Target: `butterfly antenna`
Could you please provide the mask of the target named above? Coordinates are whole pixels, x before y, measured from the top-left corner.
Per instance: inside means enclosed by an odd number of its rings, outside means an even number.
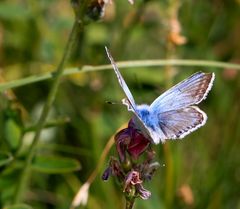
[[[116,102],[108,101],[104,101],[108,104],[113,105],[124,105],[120,102]]]

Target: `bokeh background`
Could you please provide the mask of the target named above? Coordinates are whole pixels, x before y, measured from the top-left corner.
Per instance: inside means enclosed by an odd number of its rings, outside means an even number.
[[[137,200],[135,209],[177,208],[206,209],[217,209],[240,208],[240,97],[240,76],[236,69],[224,68],[185,66],[161,66],[157,67],[123,68],[122,73],[138,104],[145,103],[149,104],[166,89],[197,71],[215,72],[216,78],[213,88],[208,97],[200,106],[208,115],[208,120],[205,126],[181,140],[175,141],[167,141],[165,145],[154,146],[158,160],[161,166],[152,180],[144,185],[153,194],[149,200]],[[132,5],[126,0],[114,0],[105,9],[105,15],[97,21],[92,19],[92,14],[86,15],[86,24],[79,38],[66,69],[86,65],[100,65],[109,63],[104,50],[105,44],[109,47],[116,61],[159,59],[182,59],[211,60],[235,63],[240,63],[240,0],[195,1],[191,0],[138,0]],[[75,194],[98,164],[99,158],[105,145],[118,128],[129,120],[131,116],[122,105],[108,105],[106,101],[119,102],[124,96],[113,71],[105,70],[64,76],[49,118],[56,122],[55,126],[44,130],[36,151],[41,155],[57,155],[63,157],[76,159],[81,165],[81,169],[57,173],[39,169],[33,170],[28,190],[24,193],[24,201],[33,208],[46,209],[51,208],[64,209],[69,207]],[[58,0],[49,1],[45,0],[1,0],[0,5],[0,78],[2,83],[53,71],[61,59],[74,19],[74,15],[70,1]],[[32,127],[37,120],[51,86],[51,79],[16,88],[2,94],[0,103],[1,113],[0,143],[1,159],[8,153],[13,156],[18,152],[17,165],[2,163],[0,169],[0,208],[10,204],[14,196],[14,192],[26,153],[32,138],[34,127],[26,132],[19,143],[15,139],[21,135],[23,128]],[[90,188],[88,204],[79,208],[99,209],[108,208],[124,208],[124,198],[117,182],[111,179],[107,182],[101,181],[101,175],[111,155],[116,155],[115,147],[113,147]]]

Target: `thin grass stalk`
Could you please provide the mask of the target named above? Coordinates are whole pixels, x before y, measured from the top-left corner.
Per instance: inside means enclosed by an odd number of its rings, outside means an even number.
[[[237,64],[217,61],[201,60],[193,60],[173,59],[168,59],[164,60],[144,60],[136,61],[138,60],[126,61],[116,62],[117,66],[122,69],[127,68],[138,68],[136,67],[142,68],[149,67],[172,66],[188,66],[192,67],[197,66],[201,67],[224,68],[222,69],[227,68],[231,69],[240,70],[240,64]],[[54,73],[50,72],[45,74],[39,75],[35,75],[20,79],[1,84],[0,85],[0,92],[3,92],[11,88],[15,88],[46,80],[54,78]],[[70,75],[78,73],[84,73],[98,71],[108,70],[112,70],[112,66],[110,65],[102,65],[94,66],[87,65],[77,68],[69,68],[64,70],[63,75],[64,76]]]
[[[88,183],[87,184],[91,185],[96,178],[98,174],[100,169],[104,162],[107,156],[110,151],[110,150],[114,144],[114,134],[108,141],[103,150],[100,157],[98,162],[95,168],[88,178],[86,182],[84,184]],[[70,207],[70,209],[73,209],[79,206],[81,203],[79,199],[79,197],[81,194],[81,188],[80,188],[74,197]]]

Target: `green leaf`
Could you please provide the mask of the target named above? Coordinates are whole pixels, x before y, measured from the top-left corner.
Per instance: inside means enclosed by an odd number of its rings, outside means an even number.
[[[7,153],[3,152],[0,152],[0,167],[9,163],[13,160],[13,158],[11,154],[6,152]]]
[[[16,4],[3,2],[1,3],[0,4],[0,18],[3,18],[7,20],[24,20],[30,17],[30,12],[25,8],[19,4]]]
[[[16,205],[7,206],[2,209],[34,209],[30,206],[25,204],[14,204]]]
[[[63,173],[75,171],[80,169],[81,167],[79,161],[78,161],[75,159],[57,156],[36,156],[32,166],[33,169],[40,172],[56,174],[57,173]]]
[[[20,142],[21,134],[21,129],[16,122],[12,119],[8,119],[5,123],[5,137],[7,141],[7,142],[10,146],[11,148],[15,150],[19,146]]]

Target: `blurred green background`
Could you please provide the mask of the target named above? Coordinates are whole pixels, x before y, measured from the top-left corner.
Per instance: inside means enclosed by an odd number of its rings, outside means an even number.
[[[240,75],[236,70],[228,68],[198,67],[167,67],[156,67],[123,69],[122,73],[138,104],[150,103],[166,89],[197,71],[215,72],[216,76],[213,88],[208,97],[200,106],[208,115],[208,120],[205,126],[180,141],[167,141],[165,145],[154,146],[158,160],[162,166],[151,181],[144,185],[153,194],[149,200],[136,200],[136,209],[176,208],[213,209],[240,208],[240,98]],[[126,0],[115,0],[105,7],[105,16],[98,21],[91,20],[86,15],[86,24],[68,64],[68,68],[86,65],[96,65],[109,64],[104,49],[105,44],[109,47],[116,61],[125,60],[172,59],[216,60],[236,63],[240,62],[240,0],[195,1],[191,0],[137,0],[133,6]],[[52,170],[40,165],[51,158],[36,160],[28,190],[24,194],[24,201],[33,208],[46,209],[51,208],[64,209],[69,207],[75,194],[98,164],[99,158],[105,145],[118,128],[129,120],[131,116],[121,105],[108,105],[106,101],[120,101],[124,96],[112,69],[106,71],[76,74],[64,76],[49,118],[57,125],[44,130],[36,151],[38,156],[57,156],[71,161],[69,170]],[[0,5],[0,82],[5,82],[53,71],[61,59],[74,19],[74,14],[69,1],[59,0],[27,0],[1,0]],[[0,103],[1,116],[0,121],[0,208],[11,203],[25,156],[32,138],[34,127],[51,86],[51,79],[16,88],[2,93]],[[117,155],[113,146],[96,179],[90,187],[88,204],[79,208],[99,209],[108,208],[124,208],[124,199],[118,184],[112,178],[106,183],[100,179],[110,155]]]

